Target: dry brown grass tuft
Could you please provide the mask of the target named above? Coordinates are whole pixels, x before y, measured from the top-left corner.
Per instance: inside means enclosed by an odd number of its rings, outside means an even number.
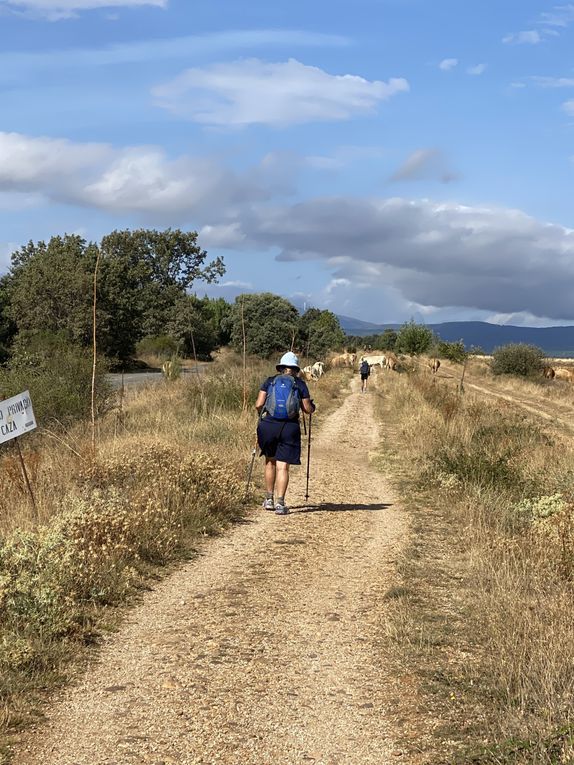
[[[573,760],[574,702],[574,621],[571,616],[574,603],[574,512],[571,498],[574,494],[573,441],[543,428],[511,406],[470,395],[461,397],[444,385],[419,375],[395,377],[385,386],[388,447],[394,450],[394,472],[402,474],[401,492],[412,510],[414,531],[410,553],[402,564],[406,595],[393,604],[388,631],[402,662],[418,672],[425,703],[432,711],[432,723],[422,724],[419,742],[428,762],[551,764]]]

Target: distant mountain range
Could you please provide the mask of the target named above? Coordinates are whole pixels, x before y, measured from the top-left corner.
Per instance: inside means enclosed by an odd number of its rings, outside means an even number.
[[[562,357],[574,357],[574,326],[561,326],[541,328],[491,324],[486,322],[470,321],[468,322],[449,322],[428,325],[442,340],[450,342],[457,341],[462,339],[468,350],[471,346],[483,348],[486,353],[491,353],[496,347],[510,343],[526,343],[538,346],[549,356]],[[363,336],[382,333],[387,328],[398,329],[399,324],[388,324],[380,325],[341,315],[337,315],[341,325],[347,335]]]

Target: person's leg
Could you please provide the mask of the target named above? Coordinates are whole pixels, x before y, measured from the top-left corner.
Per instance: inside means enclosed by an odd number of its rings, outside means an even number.
[[[276,498],[276,507],[285,507],[285,497],[289,482],[289,464],[281,461],[277,461],[276,480],[275,486],[276,490],[275,496]]]
[[[276,478],[276,468],[277,464],[275,459],[266,457],[265,470],[265,483],[267,492],[273,494]]]

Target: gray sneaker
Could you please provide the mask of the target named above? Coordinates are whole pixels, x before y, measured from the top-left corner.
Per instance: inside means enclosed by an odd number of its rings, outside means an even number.
[[[276,504],[275,507],[275,514],[280,515],[285,515],[289,513],[289,510],[287,506],[283,504]]]
[[[274,501],[271,497],[270,499],[265,499],[263,502],[262,506],[264,510],[274,511],[275,509]]]

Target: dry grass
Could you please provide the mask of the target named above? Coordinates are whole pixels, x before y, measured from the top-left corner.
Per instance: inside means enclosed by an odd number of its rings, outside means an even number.
[[[28,438],[23,445],[37,504],[37,516],[32,510],[15,453],[5,454],[0,475],[0,734],[29,719],[37,691],[58,680],[67,662],[82,653],[82,647],[93,642],[104,627],[118,619],[109,608],[125,603],[168,563],[190,556],[198,536],[220,533],[250,505],[244,502],[245,481],[257,420],[253,404],[261,381],[273,371],[273,365],[250,359],[247,381],[251,409],[243,412],[243,372],[241,359],[229,353],[202,373],[170,382],[164,381],[129,391],[123,403],[99,423],[97,457],[92,460],[89,429],[85,424],[57,434],[44,433]],[[312,387],[320,412],[334,406],[348,375],[337,371]],[[259,484],[261,471],[257,465],[254,486]]]
[[[422,724],[417,750],[422,762],[499,763],[573,763],[574,697],[574,621],[571,616],[574,603],[574,474],[571,467],[574,453],[572,441],[548,431],[504,403],[491,403],[472,395],[458,396],[450,387],[417,374],[394,377],[386,387],[385,421],[396,474],[401,475],[401,491],[413,514],[414,533],[410,553],[402,564],[406,595],[393,604],[390,632],[396,631],[395,650],[419,677],[433,721]]]

